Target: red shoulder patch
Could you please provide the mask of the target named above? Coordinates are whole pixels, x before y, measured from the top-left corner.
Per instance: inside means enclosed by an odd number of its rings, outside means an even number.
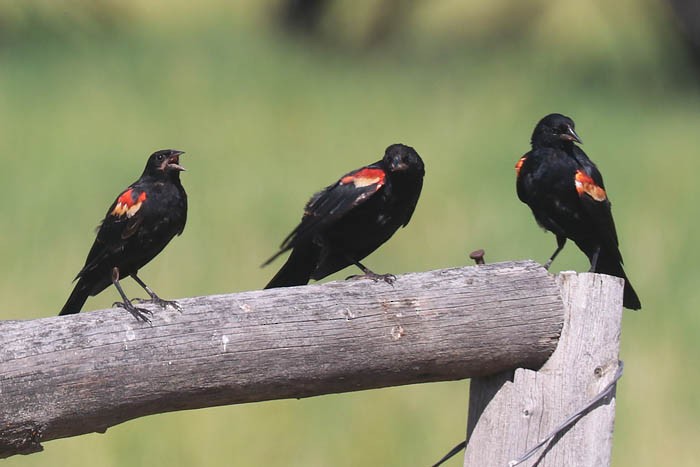
[[[134,189],[130,188],[118,196],[117,203],[111,213],[111,215],[120,217],[125,215],[129,218],[136,214],[147,197],[146,192],[141,192],[135,200],[133,190]]]
[[[518,161],[515,166],[516,173],[516,177],[518,177],[520,172],[520,170],[527,157],[528,156],[522,156]]]
[[[593,179],[581,170],[577,170],[575,177],[575,186],[580,197],[586,194],[596,201],[601,202],[606,200],[607,196],[605,190],[601,187],[597,185]]]
[[[382,169],[372,168],[365,168],[353,173],[345,176],[340,181],[341,184],[346,185],[352,183],[358,188],[365,187],[376,184],[380,186],[384,185],[386,174]]]

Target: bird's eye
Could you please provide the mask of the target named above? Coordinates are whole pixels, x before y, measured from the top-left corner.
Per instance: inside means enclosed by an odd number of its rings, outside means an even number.
[[[161,154],[160,154],[157,156],[157,160],[160,161],[164,160],[163,159],[163,155]]]

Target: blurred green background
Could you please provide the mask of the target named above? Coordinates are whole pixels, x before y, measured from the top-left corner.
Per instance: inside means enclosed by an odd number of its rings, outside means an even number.
[[[138,177],[150,151],[169,147],[185,150],[183,180],[191,201],[187,229],[141,275],[163,297],[170,298],[259,289],[283,262],[259,269],[298,220],[309,196],[347,171],[379,159],[388,143],[401,142],[415,146],[427,165],[424,191],[411,224],[365,262],[376,271],[399,273],[469,264],[468,252],[485,247],[487,262],[529,258],[544,261],[556,246],[552,234],[543,234],[515,194],[513,165],[527,149],[533,125],[546,113],[561,112],[574,118],[585,149],[602,170],[612,200],[626,268],[643,302],[641,313],[625,312],[622,351],[627,371],[619,386],[613,462],[615,466],[697,465],[700,401],[697,396],[700,314],[696,160],[700,146],[699,68],[670,7],[661,0],[593,0],[586,2],[439,0],[429,1],[331,1],[316,23],[286,15],[281,1],[4,1],[0,3],[0,149],[2,165],[0,253],[5,271],[0,278],[1,319],[29,319],[57,314],[95,236],[93,230],[118,192]],[[6,466],[270,465],[285,466],[430,465],[461,439],[465,431],[468,382],[461,381],[295,400],[233,406],[153,416],[110,428],[107,433],[48,442],[44,453],[7,459]],[[584,256],[570,243],[552,270],[588,270]],[[118,294],[112,288],[87,303],[86,310],[110,306]],[[140,289],[126,280],[127,294],[140,295]],[[462,465],[460,455],[447,465]]]

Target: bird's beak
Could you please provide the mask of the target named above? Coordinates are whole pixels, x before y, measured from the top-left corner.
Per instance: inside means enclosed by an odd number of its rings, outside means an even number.
[[[390,167],[392,172],[401,171],[408,169],[408,164],[407,164],[400,159],[402,158],[394,158],[391,163]]]
[[[560,138],[563,140],[571,142],[578,142],[579,144],[583,144],[582,140],[581,139],[574,130],[573,128],[569,127],[568,126],[567,132],[562,134],[561,134]]]
[[[180,171],[185,171],[185,168],[179,164],[179,156],[185,153],[181,151],[174,150],[169,157],[167,163],[167,167],[170,169]]]

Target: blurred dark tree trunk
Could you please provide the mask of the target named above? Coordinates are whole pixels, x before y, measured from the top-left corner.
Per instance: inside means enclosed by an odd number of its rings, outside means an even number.
[[[276,12],[277,20],[283,30],[292,34],[313,39],[317,41],[329,39],[323,37],[323,31],[321,26],[324,16],[333,4],[332,0],[283,0]],[[369,48],[380,45],[394,37],[411,13],[416,2],[415,0],[380,0],[374,9],[374,13],[368,21],[368,27],[361,41],[364,47]]]
[[[690,52],[695,65],[700,68],[700,2],[697,0],[668,0],[677,21],[677,31],[680,33]]]
[[[281,26],[290,33],[308,36],[314,36],[319,33],[321,20],[330,3],[330,0],[285,0],[282,3],[278,13]]]
[[[412,20],[418,16],[417,9],[422,4],[416,0],[374,0],[369,7],[369,15],[360,15],[361,19],[348,19],[343,17],[354,4],[347,0],[280,0],[273,14],[276,26],[286,33],[320,44],[335,46],[340,48],[355,47],[365,50],[379,48],[396,39],[405,31],[411,28]],[[500,0],[495,4],[483,11],[480,20],[466,14],[465,21],[484,23],[467,29],[455,39],[478,44],[483,43],[486,47],[508,46],[519,41],[531,33],[547,4],[544,0],[537,0],[523,3]],[[347,25],[352,20],[352,39],[344,40],[342,36],[344,27],[334,28],[333,24]],[[341,3],[344,8],[337,8]]]

